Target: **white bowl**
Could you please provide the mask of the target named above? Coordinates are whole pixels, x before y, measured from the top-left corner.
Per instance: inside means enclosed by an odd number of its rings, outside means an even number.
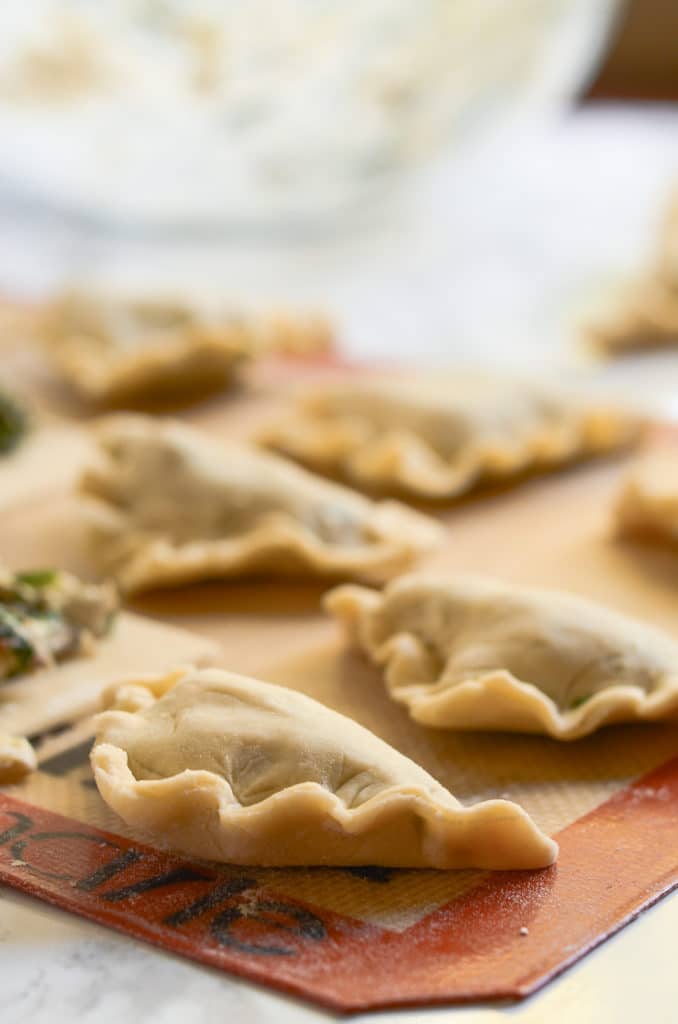
[[[246,3],[186,0],[150,5],[139,0],[101,0],[92,6],[59,0],[6,0],[0,7],[0,190],[10,196],[93,221],[128,226],[221,228],[285,226],[329,221],[363,200],[374,201],[389,183],[442,148],[456,145],[473,131],[488,134],[515,116],[537,118],[572,97],[600,52],[620,0],[250,0]]]

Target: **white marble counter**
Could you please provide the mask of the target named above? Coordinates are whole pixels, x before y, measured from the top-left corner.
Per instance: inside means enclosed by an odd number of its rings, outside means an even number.
[[[577,115],[529,144],[488,154],[471,153],[452,167],[434,168],[406,198],[394,196],[360,223],[338,227],[331,240],[307,239],[288,245],[261,242],[202,245],[185,242],[169,250],[154,243],[80,236],[54,218],[48,222],[0,206],[0,290],[35,294],[82,274],[111,283],[186,281],[256,298],[262,295],[327,305],[341,320],[346,348],[364,357],[447,361],[458,358],[582,371],[572,347],[572,326],[591,300],[640,262],[651,238],[652,224],[672,177],[678,178],[678,114],[652,110],[607,116],[594,111]],[[79,1024],[117,1024],[121,1020],[157,1024],[193,1021],[309,1022],[328,1018],[323,1012],[155,950],[4,890],[0,895],[0,1024],[49,1024],[60,1019]],[[656,1024],[676,1021],[678,974],[673,963],[678,920],[678,896],[666,900],[535,997],[518,1007],[462,1008],[380,1015],[376,1020],[412,1024],[500,1024],[548,1021],[552,1024],[630,1024],[644,1017]],[[609,372],[603,378],[609,386],[668,409],[678,394],[678,357],[664,357]]]

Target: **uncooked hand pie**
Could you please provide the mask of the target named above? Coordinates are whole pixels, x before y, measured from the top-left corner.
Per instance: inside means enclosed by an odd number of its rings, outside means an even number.
[[[10,735],[0,732],[0,784],[5,785],[18,782],[37,768],[37,759],[35,751],[29,741],[24,737]]]
[[[261,433],[261,442],[329,475],[338,476],[366,490],[435,499],[456,498],[484,480],[508,478],[532,469],[546,468],[618,448],[636,437],[639,425],[623,412],[605,406],[586,404],[539,386],[497,376],[441,373],[433,377],[389,377],[351,381],[317,389],[302,398],[295,413]]]
[[[629,537],[655,539],[673,547],[678,541],[678,458],[674,449],[658,450],[644,456],[631,468],[620,489],[614,509],[615,528],[620,535]]]
[[[314,576],[373,579],[384,579],[409,566],[418,554],[440,540],[441,527],[435,522],[394,502],[375,503],[345,488],[327,482],[278,457],[241,444],[220,443],[176,421],[127,416],[111,418],[100,430],[101,460],[85,473],[81,486],[83,494],[98,500],[91,507],[92,532],[103,567],[115,576],[124,590],[132,591],[204,580],[253,575],[264,577]]]
[[[237,864],[264,865],[376,865],[415,867],[537,868],[551,864],[558,850],[520,807],[506,800],[490,800],[465,808],[425,771],[358,724],[298,692],[218,670],[190,671],[127,686],[120,693],[120,707],[99,715],[97,741],[90,757],[100,795],[128,824],[150,830],[167,845],[191,855]]]
[[[326,597],[326,606],[345,625],[350,639],[383,669],[389,695],[406,706],[414,720],[430,727],[473,730],[504,730],[547,734],[562,740],[577,739],[609,723],[678,718],[678,643],[655,628],[571,594],[523,587],[478,577],[431,578],[413,575],[397,579],[382,593],[355,586],[338,587]]]
[[[40,320],[39,332],[47,352],[62,375],[89,401],[106,404],[121,404],[168,396],[175,398],[221,387],[230,382],[244,359],[270,351],[312,352],[329,347],[331,335],[327,322],[315,316],[280,312],[264,315],[224,312],[177,299],[124,299],[71,292],[53,301]]]
[[[678,345],[678,190],[667,211],[656,254],[648,271],[625,289],[623,297],[609,315],[590,327],[587,332],[591,343],[599,353],[612,356],[650,349],[670,348]]]
[[[678,345],[678,286],[670,286],[659,278],[650,277],[626,288],[623,303],[607,317],[589,328],[588,335],[595,350],[603,355],[612,356],[648,350],[671,348]]]

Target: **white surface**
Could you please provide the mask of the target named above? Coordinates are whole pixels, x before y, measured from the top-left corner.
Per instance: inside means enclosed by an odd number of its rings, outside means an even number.
[[[0,210],[0,287],[36,294],[86,271],[96,280],[119,285],[183,282],[224,288],[230,294],[327,304],[341,320],[347,349],[364,357],[447,361],[458,358],[575,369],[571,328],[590,298],[641,263],[670,180],[678,175],[678,115],[663,111],[609,115],[593,111],[572,118],[544,137],[496,153],[488,168],[477,151],[451,178],[443,166],[431,172],[416,191],[356,225],[342,225],[331,240],[305,239],[288,246],[250,242],[241,246],[181,245],[168,252],[156,244],[78,236],[61,223],[23,222],[16,211]],[[4,1024],[47,1024],[61,1019],[78,1024],[118,1024],[122,1020],[155,1024],[236,1021],[306,1024],[327,1019],[327,1015],[252,985],[182,961],[20,897],[4,892],[0,901],[0,1021]],[[636,1024],[640,1020],[671,1024],[677,1020],[678,974],[675,969],[675,937],[678,932],[678,896],[666,900],[535,997],[518,1006],[405,1012],[374,1017],[381,1024],[573,1024]],[[605,377],[623,393],[669,404],[678,391],[678,355],[629,363]]]
[[[21,196],[118,223],[262,223],[315,220],[350,207],[359,196],[373,195],[399,168],[466,135],[469,125],[487,130],[508,116],[538,116],[576,88],[602,43],[618,0],[456,0],[250,0],[246,4],[221,0],[113,0],[5,0],[0,7],[0,183]]]

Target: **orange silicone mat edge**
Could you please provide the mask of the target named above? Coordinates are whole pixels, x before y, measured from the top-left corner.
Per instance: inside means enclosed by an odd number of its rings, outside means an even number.
[[[469,891],[399,933],[306,904],[249,878],[246,870],[193,863],[0,794],[0,881],[69,911],[181,955],[310,1000],[339,1012],[353,1012],[391,1007],[519,998],[529,995],[597,945],[678,884],[678,757],[623,789],[558,834],[561,850],[558,862],[546,871],[494,872]]]

